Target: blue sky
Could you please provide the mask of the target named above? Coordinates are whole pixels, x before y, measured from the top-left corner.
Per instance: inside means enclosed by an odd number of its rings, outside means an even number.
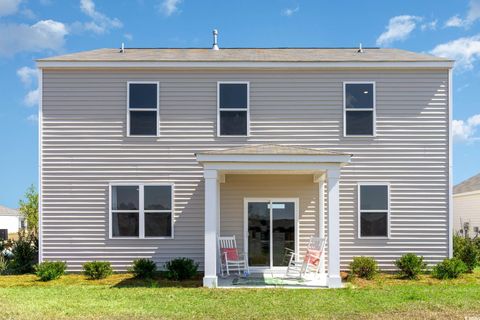
[[[282,0],[274,1],[240,0],[236,1],[214,0],[40,0],[0,0],[0,204],[12,207],[16,207],[26,188],[32,183],[37,185],[38,168],[37,101],[38,95],[34,60],[42,57],[103,47],[119,47],[123,41],[127,47],[210,47],[212,42],[211,29],[218,28],[220,32],[220,47],[353,47],[361,43],[365,46],[393,47],[445,56],[458,60],[454,72],[454,182],[457,183],[480,171],[480,133],[476,132],[480,125],[480,109],[477,94],[480,90],[480,0],[441,1],[437,0],[373,1],[320,1]]]

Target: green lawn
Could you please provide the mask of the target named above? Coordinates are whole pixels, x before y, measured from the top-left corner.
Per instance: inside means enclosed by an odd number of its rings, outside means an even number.
[[[371,281],[355,281],[346,288],[334,290],[284,289],[206,289],[197,287],[199,282],[193,281],[182,284],[183,288],[177,283],[162,280],[146,282],[133,280],[129,274],[116,274],[107,279],[96,281],[84,279],[82,275],[69,275],[55,281],[45,283],[37,281],[33,275],[17,276],[0,276],[0,319],[182,319],[186,318],[203,319],[284,319],[288,318],[303,319],[328,318],[361,319],[407,319],[418,318],[436,319],[441,318],[450,319],[480,316],[480,270],[473,274],[465,275],[460,279],[448,281],[439,281],[426,276],[417,281],[400,280],[390,275],[382,275]]]

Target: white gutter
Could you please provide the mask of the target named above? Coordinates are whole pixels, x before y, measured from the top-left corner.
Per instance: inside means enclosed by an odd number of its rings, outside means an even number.
[[[198,62],[164,61],[58,61],[41,60],[37,61],[37,68],[389,68],[452,68],[454,62],[446,61],[409,61],[387,62],[383,61],[379,62],[302,62],[247,62],[243,61],[235,62],[220,61]]]

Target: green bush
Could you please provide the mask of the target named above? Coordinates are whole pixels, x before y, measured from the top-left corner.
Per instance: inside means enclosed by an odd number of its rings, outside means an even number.
[[[104,261],[90,261],[92,262],[87,262],[83,264],[83,272],[88,278],[93,279],[103,279],[111,275],[113,272],[110,262]]]
[[[417,279],[419,274],[423,272],[426,268],[426,264],[423,260],[423,256],[418,256],[412,253],[407,253],[395,261],[395,264],[399,270],[399,274],[402,278],[413,279]]]
[[[461,260],[465,263],[468,272],[472,272],[473,270],[478,264],[480,257],[480,252],[478,246],[478,241],[463,237],[459,236],[454,236],[454,242],[453,240],[454,248],[454,257],[455,257]]]
[[[57,279],[64,275],[66,270],[67,266],[66,262],[58,261],[45,261],[35,266],[35,273],[41,281],[48,281]]]
[[[34,270],[34,266],[37,262],[38,258],[38,251],[37,240],[34,236],[25,234],[19,233],[19,239],[11,241],[11,260],[8,264],[8,273],[19,274],[32,273]]]
[[[371,279],[378,273],[378,267],[377,263],[374,258],[361,256],[359,257],[354,257],[352,262],[350,264],[350,275],[360,277],[360,278]]]
[[[166,277],[170,279],[177,280],[182,280],[191,279],[196,276],[198,272],[198,268],[199,264],[194,262],[192,259],[186,258],[177,258],[169,261],[165,264],[166,273]]]
[[[129,271],[133,273],[133,275],[137,278],[142,278],[144,279],[149,278],[153,278],[155,274],[157,267],[154,261],[153,261],[149,259],[141,258],[143,259],[138,259],[133,261],[133,264]]]
[[[467,272],[467,267],[464,262],[457,258],[452,258],[450,259],[445,259],[432,268],[432,273],[433,277],[440,279],[452,279],[457,278],[463,273]]]
[[[468,239],[463,236],[458,235],[454,235],[453,238],[453,256],[458,258],[460,254],[461,250],[462,252],[467,243]]]

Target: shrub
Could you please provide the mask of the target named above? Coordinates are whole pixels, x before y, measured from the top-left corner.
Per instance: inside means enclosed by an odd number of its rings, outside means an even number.
[[[406,253],[400,258],[395,261],[395,265],[399,268],[399,275],[404,278],[411,279],[417,279],[419,274],[426,269],[426,264],[423,260],[423,256],[418,256],[412,253]]]
[[[35,273],[39,278],[42,281],[48,281],[57,279],[64,275],[66,270],[67,265],[66,262],[58,261],[47,261],[39,264],[35,266]]]
[[[154,261],[153,261],[149,259],[143,259],[138,259],[133,261],[133,264],[131,268],[130,267],[130,272],[132,272],[136,278],[152,278],[155,274],[157,267]]]
[[[359,278],[371,279],[375,276],[378,271],[377,263],[374,258],[361,256],[359,257],[354,257],[352,262],[350,264],[350,275],[361,277]]]
[[[186,258],[177,258],[170,261],[165,264],[165,269],[167,270],[166,275],[167,278],[175,280],[183,280],[190,279],[196,276],[198,272],[198,268],[199,264],[194,262],[192,259]]]
[[[36,263],[38,258],[37,241],[35,237],[31,235],[26,235],[19,232],[19,237],[17,240],[11,241],[11,253],[10,257],[11,261],[8,265],[9,273],[17,274],[21,274],[30,273],[34,271],[34,266]]]
[[[84,263],[82,267],[83,267],[84,273],[88,278],[93,279],[103,279],[107,277],[113,273],[113,271],[110,262],[106,261],[90,261],[92,262],[88,262]]]
[[[478,262],[480,257],[480,253],[475,242],[469,238],[463,238],[463,240],[458,240],[454,241],[454,245],[456,243],[456,247],[454,246],[454,257],[455,257],[461,260],[465,263],[468,272],[472,272],[474,268],[478,265]]]
[[[462,236],[458,235],[454,235],[453,238],[453,256],[458,258],[460,254],[461,250],[462,252],[467,243],[468,239]]]
[[[452,279],[457,278],[463,273],[467,271],[467,267],[464,262],[457,258],[452,258],[450,259],[445,259],[441,262],[434,266],[432,270],[432,274],[435,278],[442,279]]]

